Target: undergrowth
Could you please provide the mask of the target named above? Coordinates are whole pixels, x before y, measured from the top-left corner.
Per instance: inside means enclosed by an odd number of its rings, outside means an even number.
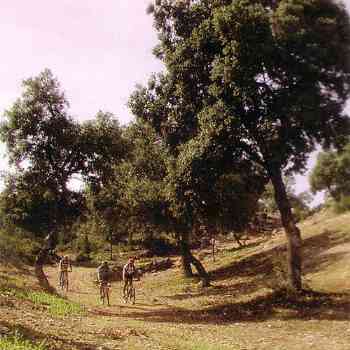
[[[39,243],[35,240],[20,234],[16,233],[7,234],[4,230],[0,230],[0,262],[11,263],[18,265],[24,263],[32,264],[34,262],[36,253],[40,248]]]

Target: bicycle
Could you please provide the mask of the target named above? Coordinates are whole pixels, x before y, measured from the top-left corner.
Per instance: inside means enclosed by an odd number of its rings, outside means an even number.
[[[105,304],[105,300],[107,300],[107,305],[110,306],[109,291],[110,293],[110,285],[109,283],[105,281],[101,281],[100,284],[100,298],[102,302],[103,306]]]
[[[130,303],[135,304],[136,298],[136,293],[135,288],[133,285],[133,281],[132,278],[128,284],[127,283],[125,294],[123,289],[123,298],[125,303],[132,302]]]

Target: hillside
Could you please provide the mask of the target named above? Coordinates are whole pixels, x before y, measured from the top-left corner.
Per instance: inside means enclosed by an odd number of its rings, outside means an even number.
[[[77,349],[81,350],[106,349],[230,350],[274,349],[293,350],[302,349],[333,350],[348,349],[350,342],[350,234],[350,214],[336,215],[325,212],[317,215],[300,225],[304,241],[304,284],[310,291],[298,296],[288,295],[281,290],[284,271],[284,235],[279,233],[271,237],[249,242],[240,250],[233,242],[220,242],[215,264],[206,252],[199,252],[212,278],[212,286],[201,290],[196,279],[183,280],[178,266],[163,272],[146,274],[136,284],[137,300],[135,305],[121,303],[121,284],[116,282],[112,287],[112,307],[99,306],[96,287],[93,282],[94,269],[77,266],[71,274],[72,286],[67,295],[49,296],[39,290],[30,267],[0,266],[0,332],[3,336],[0,341],[0,349]],[[46,272],[52,285],[56,285],[57,270],[47,266]]]

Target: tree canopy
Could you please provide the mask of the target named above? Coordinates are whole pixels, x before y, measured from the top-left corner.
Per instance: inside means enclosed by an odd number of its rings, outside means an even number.
[[[316,164],[311,173],[310,180],[311,190],[315,193],[319,191],[326,191],[336,202],[340,202],[346,197],[350,197],[350,182],[349,178],[350,174],[350,144],[348,144],[340,151],[333,151],[321,152],[318,156]]]
[[[84,200],[82,194],[68,189],[68,184],[77,175],[95,188],[107,183],[111,176],[113,164],[124,158],[127,152],[127,143],[122,136],[122,131],[117,122],[111,114],[100,112],[94,120],[80,124],[71,117],[68,112],[69,104],[57,80],[49,70],[45,70],[36,77],[28,79],[23,82],[23,92],[21,96],[5,114],[5,119],[1,126],[0,132],[2,141],[6,143],[10,162],[14,166],[15,172],[9,175],[6,188],[3,194],[3,209],[18,223],[22,223],[28,229],[34,230],[34,233],[49,231],[61,225],[72,216],[77,217],[82,211],[84,207]]]

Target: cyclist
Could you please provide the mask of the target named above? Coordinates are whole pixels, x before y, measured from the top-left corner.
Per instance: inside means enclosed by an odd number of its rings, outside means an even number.
[[[68,272],[72,272],[72,267],[71,262],[68,256],[66,255],[60,260],[59,265],[59,284],[63,290],[65,282],[66,280],[66,289],[68,292]]]
[[[105,261],[98,267],[97,271],[97,275],[100,288],[100,296],[103,303],[104,303],[104,297],[106,297],[108,306],[110,306],[109,295],[109,282],[111,271],[107,262],[108,261]]]
[[[132,257],[130,257],[128,261],[124,266],[122,275],[124,283],[123,292],[124,298],[126,297],[127,293],[127,288],[131,286],[132,286],[134,276],[136,275],[136,270],[134,262],[135,259]]]

